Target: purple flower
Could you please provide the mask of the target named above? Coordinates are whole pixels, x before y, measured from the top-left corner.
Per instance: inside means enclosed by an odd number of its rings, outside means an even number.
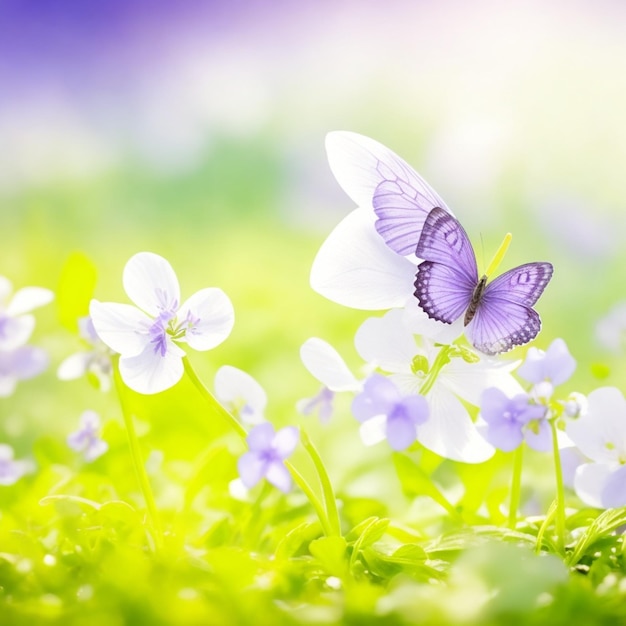
[[[97,413],[91,410],[87,410],[80,416],[80,428],[67,437],[67,443],[70,448],[77,452],[83,453],[85,461],[89,462],[93,461],[108,450],[108,444],[100,438],[99,434],[100,428],[100,419]]]
[[[23,475],[29,471],[31,465],[26,461],[14,460],[14,452],[11,446],[7,444],[0,444],[0,485],[12,485],[20,479]]]
[[[511,451],[518,447],[524,439],[533,448],[540,451],[550,450],[551,436],[549,425],[546,419],[546,408],[542,405],[532,403],[530,397],[525,393],[516,395],[510,399],[499,389],[494,387],[485,390],[482,395],[481,402],[481,415],[486,425],[482,430],[483,436],[495,447],[504,451]]]
[[[0,397],[6,397],[11,395],[14,391],[16,386],[19,381],[29,379],[41,373],[47,368],[49,360],[47,354],[43,349],[27,345],[21,346],[9,351],[0,351]]]
[[[391,380],[380,374],[373,374],[366,380],[362,392],[355,397],[352,404],[352,411],[357,420],[362,423],[360,431],[362,439],[366,445],[372,445],[386,438],[392,449],[397,451],[404,450],[417,439],[417,427],[427,420],[429,411],[427,401],[423,396],[415,394],[402,396]]]
[[[555,339],[545,351],[532,347],[528,349],[525,361],[517,371],[519,376],[536,385],[547,382],[554,386],[561,384],[568,380],[574,372],[576,367],[576,361],[571,355],[563,339]],[[547,392],[546,388],[541,388],[540,393],[541,397],[545,397]]]
[[[304,416],[308,416],[316,413],[321,423],[328,423],[333,414],[333,401],[336,393],[327,387],[322,387],[318,393],[312,397],[299,400],[296,405],[297,410]]]
[[[295,427],[285,427],[276,432],[272,424],[268,422],[264,422],[253,427],[246,438],[250,450],[238,459],[238,469],[242,482],[248,489],[253,487],[264,477],[272,484],[284,492],[288,492],[291,487],[291,477],[283,462],[293,453],[299,440],[299,430]]]

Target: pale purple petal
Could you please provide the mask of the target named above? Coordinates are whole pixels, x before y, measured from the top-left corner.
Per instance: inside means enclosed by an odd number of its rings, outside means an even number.
[[[609,474],[604,484],[600,497],[602,504],[605,508],[616,508],[626,506],[626,465],[623,465],[616,469]]]
[[[333,410],[333,401],[336,393],[325,387],[323,387],[315,397],[298,400],[296,404],[296,408],[298,412],[305,416],[312,415],[316,410],[320,422],[325,423],[329,421],[332,416]]]
[[[620,466],[595,463],[587,463],[579,466],[576,471],[574,481],[574,487],[577,495],[587,505],[598,508],[604,508],[602,501],[602,494],[608,479],[612,472]]]
[[[524,438],[522,429],[522,425],[514,421],[503,420],[488,425],[480,430],[487,441],[496,448],[506,452],[514,450],[523,442]]]
[[[97,439],[92,442],[87,448],[84,453],[85,461],[90,462],[94,461],[108,451],[109,447],[107,443],[101,439]]]
[[[549,424],[546,419],[540,419],[525,428],[524,432],[526,442],[530,447],[539,452],[548,452],[552,450],[553,446],[553,435]]]
[[[48,289],[39,287],[24,287],[16,292],[10,302],[6,310],[7,314],[11,316],[21,315],[31,311],[36,308],[43,306],[53,300],[54,296],[53,292]]]
[[[239,475],[244,485],[249,489],[255,486],[265,475],[268,465],[268,461],[262,457],[259,453],[252,451],[243,454],[238,460],[237,465]]]
[[[272,461],[267,468],[265,476],[268,481],[269,482],[282,491],[286,493],[291,489],[291,477],[289,472],[285,466],[283,465],[281,461]]]
[[[391,448],[396,451],[400,451],[405,449],[411,445],[416,440],[416,426],[414,421],[407,414],[399,412],[388,416],[386,424],[386,437]]]
[[[487,424],[497,424],[501,422],[503,414],[507,410],[510,399],[503,391],[496,387],[492,387],[483,391],[480,404],[482,417]]]
[[[123,285],[128,296],[134,304],[145,312],[154,317],[165,311],[175,312],[180,307],[180,290],[178,280],[172,267],[168,261],[159,255],[149,252],[139,252],[129,259],[123,271]]]
[[[249,432],[246,439],[249,449],[256,452],[264,452],[271,449],[275,434],[274,426],[269,422],[265,422],[253,427]]]
[[[335,228],[323,243],[314,260],[309,281],[313,289],[328,299],[348,307],[367,310],[380,310],[403,306],[412,295],[415,267],[413,263],[398,255],[388,248],[374,227],[374,212],[357,209],[344,218]]]
[[[547,379],[555,385],[561,384],[569,379],[575,370],[576,366],[576,362],[569,352],[566,343],[561,339],[557,337],[550,345],[547,351],[544,352],[536,348],[532,347],[528,350],[525,362],[519,368],[517,373],[526,380],[533,383],[539,383]]]
[[[363,391],[354,398],[352,404],[352,412],[356,419],[361,422],[382,414],[388,415],[394,407],[401,399],[401,395],[393,383],[383,375],[374,373],[364,382]]]
[[[303,363],[309,372],[329,389],[336,392],[345,391],[359,391],[362,385],[354,376],[336,350],[324,340],[317,338],[310,338],[300,347],[300,356]]]
[[[153,320],[135,306],[124,304],[104,302],[92,300],[90,304],[90,314],[97,333],[101,340],[112,350],[124,356],[133,356],[141,354],[150,343],[151,339],[149,332]]]
[[[458,398],[443,386],[436,384],[426,396],[430,410],[429,419],[420,426],[418,432],[418,441],[434,452],[449,459],[469,463],[481,463],[492,457],[495,451],[493,447],[480,435],[467,410]]]
[[[38,375],[47,369],[49,362],[49,357],[46,351],[41,348],[30,346],[29,345],[20,347],[9,353],[0,354],[0,362],[7,363],[3,360],[6,358],[11,371],[19,380],[24,380],[32,378]],[[0,371],[4,369],[0,364]]]
[[[25,344],[30,338],[35,327],[35,318],[31,315],[22,315],[18,317],[12,317],[0,312],[0,351],[8,351],[13,350]]]
[[[224,341],[231,333],[234,323],[234,310],[231,302],[227,295],[219,288],[205,288],[192,295],[180,308],[176,319],[186,330],[184,337],[179,341],[186,341],[191,348],[201,351],[212,349]]]
[[[277,458],[283,460],[289,457],[295,449],[300,439],[300,433],[298,427],[288,426],[277,431],[272,442],[272,448]]]
[[[166,352],[162,357],[161,352],[155,353],[153,346],[149,344],[142,353],[132,356],[121,356],[119,362],[119,368],[122,379],[127,386],[136,391],[143,394],[152,394],[161,392],[173,386],[181,379],[184,369],[182,358],[185,353],[171,342]]]
[[[238,414],[242,421],[250,424],[263,422],[267,398],[265,391],[255,379],[244,371],[234,367],[226,365],[219,368],[214,379],[215,394],[218,400],[232,412]]]

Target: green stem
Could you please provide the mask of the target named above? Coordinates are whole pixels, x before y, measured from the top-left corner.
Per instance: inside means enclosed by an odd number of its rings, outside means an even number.
[[[124,421],[128,437],[134,469],[138,480],[147,506],[150,529],[151,529],[155,544],[157,549],[161,549],[163,542],[163,532],[158,512],[141,452],[138,438],[135,430],[133,418],[129,411],[124,399],[125,390],[117,367],[113,367],[113,375],[116,388],[120,402]]]
[[[245,439],[247,435],[247,432],[240,422],[219,403],[198,377],[187,357],[184,357],[183,360],[185,371],[194,385],[215,413],[231,426],[239,436]]]
[[[523,458],[524,442],[515,450],[510,502],[508,524],[509,528],[516,529],[517,513],[519,508],[521,491],[521,481],[523,461]]]
[[[247,432],[240,422],[218,402],[198,377],[187,357],[183,358],[185,371],[195,386],[214,412],[230,425],[241,438],[245,440],[247,436]],[[333,534],[333,528],[329,522],[323,506],[319,499],[304,477],[300,473],[290,462],[285,461],[285,465],[291,474],[296,483],[305,494],[315,510],[324,531],[327,536]]]
[[[563,552],[565,541],[565,514],[564,491],[562,469],[558,443],[556,420],[550,420],[550,426],[552,431],[553,449],[555,471],[556,491],[556,521],[557,543],[559,549]]]
[[[305,431],[301,428],[301,442],[311,458],[316,469],[323,493],[326,507],[326,512],[331,530],[331,535],[337,536],[341,536],[341,527],[335,494],[329,477],[324,464],[316,448],[309,438]]]

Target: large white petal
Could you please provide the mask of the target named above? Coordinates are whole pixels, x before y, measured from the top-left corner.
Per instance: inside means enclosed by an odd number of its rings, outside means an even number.
[[[141,354],[130,356],[121,356],[119,362],[119,368],[122,379],[127,386],[136,391],[143,394],[155,394],[174,386],[182,377],[184,369],[182,358],[184,352],[175,345],[170,345],[164,355],[154,351],[153,346],[148,345]]]
[[[335,228],[323,243],[314,260],[310,277],[311,286],[316,291],[327,298],[342,305],[353,308],[368,310],[380,310],[403,306],[413,293],[416,268],[412,262],[389,249],[374,228],[375,213],[360,209],[356,209],[344,218]]]
[[[23,314],[49,303],[53,300],[54,296],[53,292],[49,289],[38,287],[25,287],[16,291],[7,308],[7,314],[14,316]]]
[[[336,392],[347,391],[357,391],[361,390],[361,384],[352,373],[339,354],[330,344],[320,338],[310,338],[300,347],[300,357],[307,370],[318,380],[329,389]]]
[[[467,463],[479,463],[489,460],[496,450],[481,436],[466,409],[457,397],[440,384],[435,383],[427,398],[430,410],[429,420],[417,427],[417,440],[427,448],[446,458]]]
[[[409,329],[415,334],[425,337],[433,341],[444,344],[450,344],[464,332],[463,318],[461,317],[452,324],[447,324],[428,317],[424,310],[419,305],[417,298],[410,298],[407,303],[404,309],[404,322]]]
[[[219,288],[205,288],[192,295],[181,307],[178,313],[178,321],[183,322],[188,318],[194,321],[181,341],[186,341],[191,348],[201,351],[212,349],[224,341],[231,333],[234,323],[234,310],[231,302],[227,295]]]
[[[626,454],[626,401],[619,389],[612,387],[603,387],[592,391],[588,397],[588,408],[586,414],[574,420],[568,420],[566,427],[566,432],[572,440],[587,457],[599,463],[609,463],[617,461],[621,455]]]
[[[133,356],[141,353],[150,341],[149,329],[153,321],[144,313],[132,305],[118,303],[100,302],[93,299],[90,304],[90,315],[95,329],[100,339],[112,350],[125,356]]]
[[[180,305],[180,290],[178,280],[172,267],[168,261],[159,255],[149,252],[139,252],[129,259],[123,271],[123,286],[128,296],[139,308],[155,317],[163,310],[176,311]]]
[[[460,357],[453,357],[449,363],[445,365],[439,377],[439,382],[459,397],[474,405],[479,406],[482,392],[486,389],[492,387],[497,387],[509,397],[523,393],[524,390],[517,380],[510,373],[520,362],[494,359],[482,359],[478,362],[472,363],[466,362]]]
[[[375,364],[388,372],[398,373],[402,372],[407,373],[411,371],[411,364],[414,357],[421,353],[416,344],[414,336],[404,323],[404,314],[402,310],[395,309],[388,312],[381,317],[374,317],[366,319],[358,329],[355,335],[355,346],[359,354],[364,361]]]
[[[574,487],[577,495],[587,505],[598,508],[604,508],[601,501],[601,496],[605,486],[606,482],[613,471],[620,466],[595,463],[587,463],[579,466],[576,471],[574,479]]]

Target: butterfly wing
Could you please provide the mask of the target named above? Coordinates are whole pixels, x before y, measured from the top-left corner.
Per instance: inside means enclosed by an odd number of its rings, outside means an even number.
[[[554,271],[551,263],[537,262],[523,265],[507,271],[486,286],[473,319],[466,329],[466,334],[473,345],[482,352],[492,355],[508,351],[516,346],[525,344],[535,338],[541,327],[540,316],[531,308],[542,294]]]
[[[345,131],[336,131],[328,134],[326,140],[327,155],[332,172],[346,193],[361,207],[372,206],[378,218],[374,226],[387,245],[396,253],[406,256],[414,253],[427,215],[435,207],[440,207],[451,213],[441,197],[402,159],[392,151],[376,141],[359,134]]]
[[[442,208],[435,208],[427,215],[415,253],[417,257],[425,260],[418,267],[415,283],[415,295],[422,309],[432,318],[447,323],[451,323],[458,319],[468,307],[478,280],[478,274],[475,256],[467,234],[459,222]]]

